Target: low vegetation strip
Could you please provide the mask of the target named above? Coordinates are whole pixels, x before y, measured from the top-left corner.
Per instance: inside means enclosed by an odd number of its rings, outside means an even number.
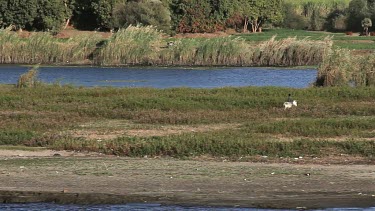
[[[112,66],[117,65],[185,65],[210,66],[214,65],[223,66],[290,66],[317,65],[322,61],[325,54],[332,46],[332,41],[328,39],[316,40],[289,38],[278,40],[274,37],[260,43],[246,42],[242,37],[237,37],[201,38],[190,39],[184,38],[179,38],[168,44],[162,33],[153,27],[141,27],[129,26],[128,28],[120,30],[108,39],[104,39],[99,36],[84,35],[67,39],[58,39],[47,33],[33,33],[29,38],[21,38],[15,33],[7,29],[0,30],[0,63],[5,64],[91,64]]]
[[[163,89],[139,88],[80,88],[39,83],[37,86],[20,88],[10,85],[0,85],[0,145],[33,146],[82,151],[93,151],[124,156],[171,156],[184,157],[204,155],[236,157],[260,155],[273,157],[320,156],[347,154],[368,157],[374,156],[375,132],[375,91],[374,87],[335,87],[298,89],[271,87],[257,87],[202,89],[181,88]],[[284,111],[283,103],[290,92],[298,102],[298,106]],[[155,133],[151,135],[147,131],[163,128],[178,128],[179,132],[166,129],[164,133]],[[100,136],[103,134],[112,134],[112,136]],[[199,130],[199,126],[206,129]]]

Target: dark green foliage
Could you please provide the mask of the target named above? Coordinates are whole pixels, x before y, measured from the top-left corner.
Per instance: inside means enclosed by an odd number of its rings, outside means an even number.
[[[67,8],[65,8],[65,4],[60,0],[39,0],[39,3],[37,9],[37,15],[34,19],[33,24],[32,24],[35,29],[42,31],[51,31],[52,33],[56,33],[62,29],[66,20],[68,17]]]
[[[115,5],[115,0],[92,0],[90,5],[92,9],[92,11],[96,19],[97,27],[100,29],[112,29],[114,25],[113,14],[113,9]]]
[[[92,30],[96,29],[103,30],[107,30],[111,29],[115,27],[114,23],[113,14],[114,8],[117,2],[124,2],[120,0],[81,0],[75,2],[74,7],[75,9],[73,15],[73,19],[72,21],[75,26],[80,29]]]
[[[142,25],[147,26],[151,25],[164,32],[170,33],[171,29],[171,18],[169,8],[164,4],[160,1],[142,0],[144,1],[131,1],[127,3],[120,3],[116,5],[114,15],[115,23],[117,27],[127,27],[130,25]]]
[[[14,26],[17,30],[19,29],[32,28],[32,23],[37,15],[37,10],[38,0],[11,0],[13,1],[7,0],[0,0],[0,26],[3,27]]]
[[[349,15],[348,20],[348,28],[354,31],[362,31],[361,21],[365,18],[371,16],[371,13],[374,11],[370,11],[370,9],[368,5],[368,0],[352,0],[349,5],[348,11]]]
[[[75,8],[73,12],[72,22],[75,27],[79,29],[90,30],[92,30],[98,27],[98,26],[94,12],[91,6],[91,0],[79,0],[75,2],[74,6]]]
[[[254,32],[258,31],[265,22],[276,23],[281,21],[281,0],[266,0],[249,1],[237,0],[233,1],[221,0],[210,1],[206,0],[173,0],[171,6],[172,18],[174,26],[177,32],[211,32],[225,29],[227,27],[233,27],[238,30],[242,24],[243,30],[247,31],[248,25],[252,27],[252,31]]]
[[[204,0],[205,1],[199,0],[173,0],[172,6],[171,8],[174,13],[172,17],[174,27],[178,33],[186,33],[209,32],[213,32],[217,30],[215,24],[215,20],[213,15],[212,15],[214,11],[209,2]]]
[[[282,24],[282,27],[286,28],[295,29],[306,29],[307,27],[307,21],[305,17],[305,16],[302,15],[297,13],[295,9],[293,4],[287,3],[286,2],[283,6],[283,12],[284,16]]]
[[[325,30],[334,31],[342,31],[346,30],[347,26],[348,11],[348,5],[343,1],[321,1],[307,0],[302,2],[288,1],[284,2],[284,12],[283,10],[284,17],[282,26],[287,28],[298,29],[305,29],[317,31]]]
[[[60,0],[16,0],[12,1],[2,0],[0,2],[0,27],[14,26],[15,29],[25,29],[32,30],[51,31],[55,33],[62,29],[66,20],[71,16],[72,12],[72,8],[69,0],[62,1]]]
[[[326,19],[326,26],[325,24],[324,28],[330,31],[337,32],[342,32],[346,30],[347,30],[348,14],[347,10],[340,9],[336,9],[329,14]]]

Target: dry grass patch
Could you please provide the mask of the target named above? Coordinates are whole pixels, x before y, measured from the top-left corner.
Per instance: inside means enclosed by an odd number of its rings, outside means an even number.
[[[100,140],[109,140],[117,138],[122,136],[137,137],[142,137],[165,136],[186,133],[198,133],[205,132],[228,129],[234,129],[238,128],[241,124],[220,124],[198,125],[163,125],[141,124],[137,124],[130,121],[124,120],[102,120],[81,125],[76,129],[65,132],[65,135],[69,135],[78,138],[83,138],[87,140],[91,140],[95,139]]]

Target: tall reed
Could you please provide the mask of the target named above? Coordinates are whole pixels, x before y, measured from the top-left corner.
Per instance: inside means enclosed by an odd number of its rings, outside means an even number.
[[[323,60],[318,69],[318,75],[315,84],[317,86],[375,86],[375,55],[358,56],[360,55],[352,55],[349,50],[343,49],[335,49],[330,52]]]
[[[274,37],[267,41],[259,43],[245,41],[243,38],[225,37],[213,38],[177,39],[172,46],[167,45],[162,33],[152,26],[146,27],[131,26],[120,30],[107,40],[103,40],[98,36],[84,35],[63,40],[54,37],[47,33],[32,33],[29,38],[21,38],[9,30],[0,30],[0,62],[8,64],[12,63],[25,64],[62,64],[66,63],[75,64],[85,61],[99,65],[189,65],[210,66],[214,65],[223,66],[285,66],[316,65],[321,62],[325,54],[332,47],[332,42],[329,38],[321,41],[314,41],[306,39],[300,40],[293,38],[278,40]]]
[[[320,63],[332,47],[333,42],[330,37],[328,37],[321,41],[312,41],[307,39],[299,40],[296,38],[289,38],[280,40],[276,40],[274,35],[269,41],[263,42],[258,46],[255,47],[257,53],[253,57],[253,65],[262,66],[295,66],[312,65],[316,65]]]
[[[159,50],[162,42],[162,33],[158,31],[155,27],[150,26],[144,27],[130,26],[125,29],[121,29],[113,36],[108,40],[107,40],[98,53],[95,57],[95,63],[101,65],[117,65],[140,64],[153,64],[158,55]]]
[[[96,45],[100,40],[100,36],[91,36],[85,35],[64,40],[58,39],[54,37],[49,33],[44,33],[40,32],[36,33],[31,33],[30,37],[26,38],[22,38],[20,37],[9,29],[0,29],[0,61],[4,64],[40,64],[72,63],[78,63],[88,58],[89,55],[96,49]]]
[[[232,65],[230,66],[249,65],[251,62],[252,54],[253,52],[249,45],[244,40],[240,38],[224,37],[219,38],[203,39],[180,39],[176,40],[172,46],[162,51],[160,55],[160,62],[165,62],[176,65]]]

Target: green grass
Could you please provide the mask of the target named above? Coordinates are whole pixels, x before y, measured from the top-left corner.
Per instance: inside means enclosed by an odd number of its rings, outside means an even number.
[[[375,50],[375,40],[371,40],[374,42],[365,43],[361,43],[357,42],[358,43],[352,42],[340,42],[342,41],[335,42],[335,44],[334,46],[338,48],[342,48],[351,50],[355,49],[356,50]]]
[[[199,89],[182,88],[162,89],[140,88],[78,88],[67,86],[42,85],[32,88],[19,89],[13,86],[0,85],[0,145],[34,146],[58,149],[98,151],[105,153],[127,156],[162,155],[180,156],[207,155],[219,156],[268,155],[268,156],[325,155],[329,153],[346,153],[363,156],[372,156],[374,152],[375,110],[375,87],[361,87],[357,88],[341,87],[297,89],[273,87],[258,87]],[[139,131],[177,127],[184,128],[219,125],[221,128],[198,131],[183,130],[181,134],[171,134],[144,136],[135,136],[126,134],[129,129]],[[72,135],[71,131],[82,130],[83,134],[98,130],[115,134],[120,131],[117,136],[100,141],[88,136],[78,137]],[[299,102],[298,107],[285,111],[282,105],[289,93]],[[100,129],[84,125],[99,125]],[[111,126],[111,122],[118,126]],[[126,125],[118,123],[126,122]]]

